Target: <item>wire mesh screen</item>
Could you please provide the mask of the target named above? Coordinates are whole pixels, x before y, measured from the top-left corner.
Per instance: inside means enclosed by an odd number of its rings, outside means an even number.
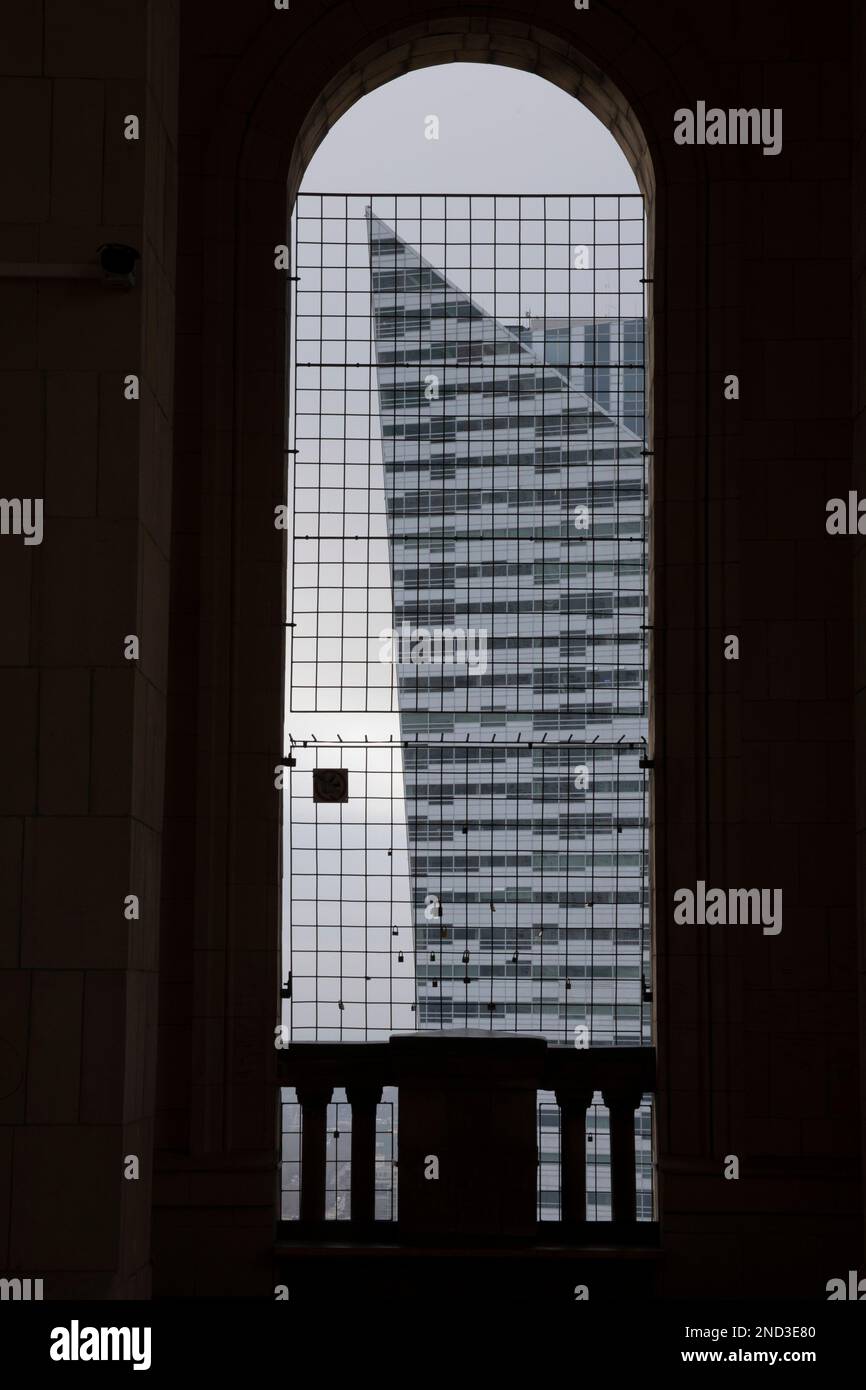
[[[525,198],[343,197],[301,194],[296,211],[293,430],[293,608],[290,625],[291,705],[295,711],[399,711],[407,727],[453,727],[462,713],[546,715],[551,728],[607,723],[616,712],[640,714],[645,546],[643,207],[637,197]]]
[[[293,745],[294,766],[288,783],[289,869],[288,878],[291,974],[291,995],[288,1006],[291,1037],[300,1040],[362,1040],[414,1028],[416,997],[412,899],[402,748],[400,744],[380,745],[312,742]],[[319,799],[335,789],[347,799]]]
[[[290,476],[293,521],[289,664],[290,721],[305,712],[314,735],[293,741],[288,810],[292,1036],[303,1038],[373,1038],[401,1028],[465,1026],[540,1032],[564,1042],[584,1027],[592,1044],[647,1041],[646,669],[647,461],[644,433],[644,213],[640,197],[345,196],[301,194],[294,219],[293,377]]]
[[[362,1040],[409,1028],[458,1026],[540,1032],[559,1041],[618,1044],[641,1042],[648,946],[643,745],[589,745],[566,741],[497,742],[495,731],[488,743],[419,740],[385,745],[311,742],[293,745],[294,766],[289,785],[289,863],[291,983],[291,1035],[298,1039]],[[335,785],[340,798],[320,799],[323,783],[329,797]]]

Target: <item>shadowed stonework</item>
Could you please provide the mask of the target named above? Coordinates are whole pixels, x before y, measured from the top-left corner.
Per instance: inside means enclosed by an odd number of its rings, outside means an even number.
[[[864,765],[863,538],[826,532],[826,501],[866,487],[864,32],[859,6],[763,3],[692,6],[611,0],[580,12],[556,0],[498,10],[470,4],[309,3],[278,12],[268,0],[150,0],[88,5],[7,5],[3,34],[0,413],[4,499],[45,499],[41,545],[0,534],[3,769],[0,816],[0,1274],[44,1279],[45,1298],[273,1293],[277,1212],[279,1020],[280,800],[273,769],[282,762],[286,549],[273,509],[286,501],[287,320],[292,278],[274,267],[304,165],[329,126],[363,93],[414,67],[465,60],[536,71],[588,104],[630,156],[648,213],[648,401],[654,454],[650,503],[651,877],[660,1251],[648,1277],[655,1294],[825,1297],[827,1280],[864,1267],[861,1183]],[[784,110],[784,145],[771,159],[757,146],[676,144],[674,111],[707,106]],[[697,884],[782,891],[784,930],[676,923],[673,894]],[[79,273],[108,242],[141,252],[132,289]],[[634,1251],[604,1267],[615,1294],[645,1268]],[[414,1096],[424,1092],[422,1059],[412,1057]],[[727,635],[739,636],[739,660],[724,659]],[[740,1157],[739,1180],[724,1179],[727,1156]],[[140,1157],[140,1177],[124,1178],[126,1156]],[[138,140],[124,134],[130,112],[141,120]]]

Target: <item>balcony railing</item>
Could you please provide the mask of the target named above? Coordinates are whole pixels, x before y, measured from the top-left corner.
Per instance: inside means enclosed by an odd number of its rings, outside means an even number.
[[[655,1222],[637,1219],[636,1112],[655,1085],[655,1053],[651,1047],[579,1048],[550,1044],[536,1036],[455,1032],[399,1034],[382,1043],[295,1043],[279,1055],[279,1085],[294,1088],[300,1108],[300,1220],[281,1222],[282,1242],[334,1241],[364,1244],[384,1239],[399,1246],[446,1242],[533,1243],[587,1246],[652,1245],[656,1237]],[[325,1221],[328,1107],[337,1088],[344,1089],[351,1112],[350,1219]],[[397,1220],[375,1221],[377,1113],[385,1088],[397,1088],[399,1110]],[[538,1221],[538,1096],[552,1092],[560,1113],[560,1221]],[[587,1221],[587,1115],[598,1092],[609,1114],[611,1222]]]

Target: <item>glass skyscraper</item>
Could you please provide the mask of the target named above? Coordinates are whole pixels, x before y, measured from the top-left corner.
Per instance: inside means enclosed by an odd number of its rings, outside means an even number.
[[[374,335],[394,605],[393,629],[382,635],[384,660],[395,660],[404,753],[419,1028],[462,1027],[539,1032],[560,1043],[635,1044],[648,1040],[647,863],[643,755],[646,726],[645,592],[644,320],[535,317],[507,324],[460,289],[380,218],[368,213]]]

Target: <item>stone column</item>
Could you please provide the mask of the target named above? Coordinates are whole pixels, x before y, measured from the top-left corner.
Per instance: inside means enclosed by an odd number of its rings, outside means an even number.
[[[352,1108],[351,1159],[351,1219],[353,1223],[371,1223],[375,1217],[375,1162],[376,1108],[382,1096],[382,1085],[362,1084],[347,1086],[347,1097]]]
[[[612,1208],[612,1218],[614,1222],[633,1222],[636,1217],[635,1126],[635,1112],[642,1101],[642,1093],[631,1084],[606,1086],[603,1090],[603,1100],[609,1111]]]
[[[581,1223],[586,1221],[586,1112],[592,1100],[592,1088],[588,1086],[558,1088],[555,1094],[561,1113],[561,1209],[563,1223]]]

